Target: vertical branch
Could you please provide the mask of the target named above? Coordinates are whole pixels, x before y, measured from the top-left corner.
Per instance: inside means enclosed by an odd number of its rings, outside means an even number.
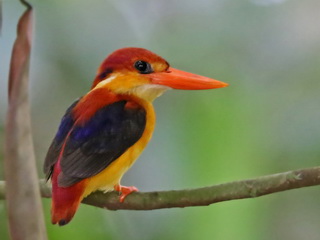
[[[28,91],[28,78],[32,31],[32,9],[30,5],[25,3],[25,1],[21,1],[28,8],[19,20],[17,32],[17,37],[13,47],[10,66],[9,81],[9,104],[6,122],[5,155],[5,175],[7,184],[6,189],[6,200],[8,212],[11,237],[15,240],[26,239],[39,240],[47,239],[46,234],[39,187],[32,139],[30,113]]]

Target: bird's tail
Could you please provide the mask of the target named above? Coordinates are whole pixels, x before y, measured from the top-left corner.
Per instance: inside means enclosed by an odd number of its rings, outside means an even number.
[[[85,179],[75,184],[68,187],[60,187],[58,184],[59,167],[54,170],[52,178],[52,197],[51,216],[51,220],[52,224],[58,224],[62,226],[70,222],[77,210],[81,201],[82,201],[85,187]]]
[[[76,212],[83,197],[82,196],[83,191],[78,191],[76,192],[71,189],[73,186],[65,188],[60,187],[57,189],[53,189],[52,194],[51,218],[51,220],[52,224],[56,224],[58,223],[61,227],[62,226],[70,222]]]

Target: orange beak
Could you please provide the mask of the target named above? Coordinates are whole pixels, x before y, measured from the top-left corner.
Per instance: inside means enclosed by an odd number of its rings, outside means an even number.
[[[228,84],[217,80],[202,76],[190,73],[176,69],[170,67],[166,72],[160,72],[148,74],[151,76],[151,80],[153,84],[157,84],[167,86],[175,89],[192,90],[212,89],[225,87],[229,85]]]

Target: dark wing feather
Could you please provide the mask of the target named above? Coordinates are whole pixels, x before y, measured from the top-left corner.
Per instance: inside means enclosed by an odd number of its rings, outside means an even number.
[[[72,116],[72,110],[76,105],[78,103],[80,99],[77,99],[67,110],[64,115],[62,119],[57,133],[49,148],[48,152],[46,156],[43,169],[47,179],[49,179],[51,176],[54,164],[57,162],[63,143],[67,135],[71,129],[74,124],[75,121]]]
[[[96,175],[104,169],[121,155],[136,142],[140,139],[144,131],[146,122],[146,111],[142,108],[125,108],[127,101],[120,101],[108,105],[97,111],[91,119],[81,126],[74,126],[71,131],[66,143],[60,165],[62,169],[62,173],[59,177],[58,181],[60,186],[66,187],[74,184],[82,179]]]

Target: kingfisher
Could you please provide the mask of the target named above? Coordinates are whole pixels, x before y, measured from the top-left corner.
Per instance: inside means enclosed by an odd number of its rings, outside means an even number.
[[[169,89],[180,89],[189,90],[212,89],[225,87],[229,85],[217,80],[172,68],[166,60],[150,51],[142,48],[129,47],[117,50],[110,54],[101,64],[89,92],[75,101],[66,111],[61,121],[60,125],[47,153],[44,164],[44,171],[48,180],[51,179],[52,189],[52,195],[51,218],[52,224],[64,225],[70,222],[77,210],[83,198],[98,190],[106,192],[114,190],[119,192],[119,201],[123,202],[127,195],[139,190],[132,186],[128,187],[120,185],[120,181],[123,175],[133,164],[151,139],[155,124],[155,112],[152,104],[153,100]]]

